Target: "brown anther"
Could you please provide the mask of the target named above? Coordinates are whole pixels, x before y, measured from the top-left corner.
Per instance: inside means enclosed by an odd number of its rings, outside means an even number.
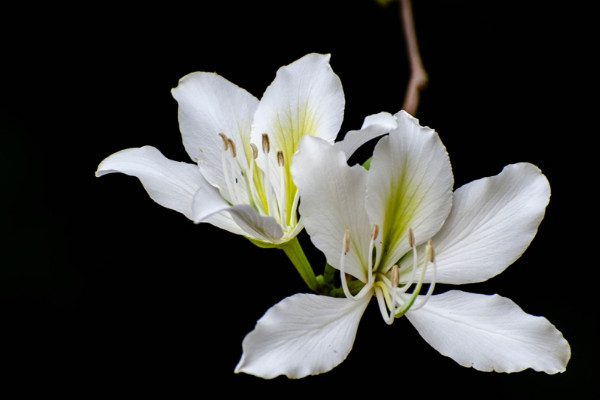
[[[392,269],[391,280],[392,285],[393,287],[397,287],[399,284],[399,269],[398,265],[394,265]]]
[[[428,254],[429,262],[433,262],[435,258],[435,254],[432,242],[432,240],[429,240],[428,243],[428,247],[429,251]]]
[[[377,238],[378,234],[378,232],[379,228],[377,224],[373,224],[371,234],[371,239],[374,240]]]
[[[411,228],[409,228],[408,231],[408,237],[409,245],[412,249],[414,246],[414,237],[413,232]]]
[[[224,151],[227,151],[229,147],[229,140],[227,136],[223,133],[219,133],[218,135],[220,136],[223,141],[224,147]]]
[[[258,150],[257,146],[253,143],[250,144],[250,145],[252,152],[253,159],[257,159],[258,155]]]
[[[286,164],[285,163],[283,152],[281,150],[277,152],[277,161],[279,166],[282,167]]]
[[[262,135],[262,149],[265,154],[268,154],[270,150],[270,143],[269,139],[268,134],[264,133]]]
[[[236,152],[236,148],[234,143],[232,139],[228,138],[227,141],[227,142],[232,153],[232,157],[235,158],[237,153]]]
[[[344,254],[347,254],[349,250],[349,239],[350,233],[349,229],[346,229],[344,233],[344,243],[343,241],[344,247]]]

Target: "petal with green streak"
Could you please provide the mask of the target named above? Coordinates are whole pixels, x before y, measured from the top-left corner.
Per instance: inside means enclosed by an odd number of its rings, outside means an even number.
[[[269,135],[271,149],[268,159],[259,151],[258,165],[264,171],[270,163],[270,177],[278,196],[282,197],[281,190],[285,190],[286,203],[291,205],[296,191],[289,173],[289,164],[301,137],[306,134],[322,138],[330,142],[334,141],[341,127],[345,102],[341,82],[329,65],[330,55],[309,54],[296,61],[279,69],[273,82],[266,90],[255,113],[252,131],[252,141],[261,150],[262,136],[265,133]],[[277,151],[282,152],[286,168],[282,169],[278,167]],[[285,174],[286,186],[281,188],[281,173]]]
[[[408,230],[412,229],[417,244],[425,242],[438,232],[451,209],[453,178],[449,159],[445,148],[435,131],[420,126],[417,120],[403,111],[397,114],[398,128],[379,141],[374,151],[368,178],[366,206],[371,222],[380,225],[377,257],[382,269],[387,271],[409,251]]]
[[[315,246],[324,253],[329,264],[337,268],[340,268],[340,258],[344,250],[344,233],[347,228],[350,232],[349,252],[345,257],[345,271],[365,283],[369,245],[370,225],[364,206],[367,171],[359,165],[348,167],[344,152],[324,140],[307,136],[301,140],[298,153],[294,156],[291,169],[301,196],[300,207],[303,222]]]

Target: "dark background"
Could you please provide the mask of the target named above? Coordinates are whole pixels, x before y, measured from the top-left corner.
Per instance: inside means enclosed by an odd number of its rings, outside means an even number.
[[[205,224],[196,225],[177,213],[154,204],[136,179],[119,174],[96,179],[93,174],[100,160],[120,149],[152,144],[173,160],[188,161],[178,129],[177,104],[169,92],[183,75],[197,70],[215,71],[260,98],[278,68],[311,52],[332,53],[331,65],[342,81],[347,102],[342,132],[360,127],[364,116],[381,111],[398,112],[409,72],[396,5],[383,9],[372,1],[234,2],[215,1],[192,6],[173,1],[135,7],[92,2],[84,6],[23,6],[3,14],[0,89],[0,169],[2,190],[0,198],[0,350],[0,386],[51,393],[153,395],[166,398],[247,393],[272,398],[296,394],[322,397],[355,396],[363,390],[369,396],[429,395],[439,389],[452,397],[589,398],[598,393],[598,314],[595,290],[596,204],[591,153],[598,130],[591,119],[598,104],[592,82],[597,70],[589,64],[599,39],[587,19],[592,13],[575,2],[529,1],[415,1],[414,10],[419,43],[430,79],[416,117],[439,133],[450,154],[457,187],[479,177],[497,174],[505,164],[528,160],[542,169],[552,185],[552,198],[538,234],[522,258],[494,280],[460,289],[509,297],[529,313],[547,317],[569,340],[573,354],[566,373],[553,376],[529,371],[513,374],[484,373],[464,368],[433,350],[405,319],[386,327],[375,307],[367,309],[348,359],[328,374],[293,381],[281,377],[272,381],[232,374],[241,354],[241,341],[265,311],[282,298],[307,289],[281,250],[260,250],[246,240]],[[323,262],[319,253],[308,252],[316,267]]]

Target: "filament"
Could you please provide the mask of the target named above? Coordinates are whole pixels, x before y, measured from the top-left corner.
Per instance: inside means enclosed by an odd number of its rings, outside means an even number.
[[[280,194],[281,198],[279,202],[280,216],[281,224],[284,230],[287,228],[286,207],[286,194],[285,169],[284,170],[285,162],[284,157],[282,151],[277,151],[277,161],[280,168],[279,172],[280,174],[280,185],[281,189]]]
[[[434,290],[436,282],[437,268],[437,264],[435,261],[434,250],[430,240],[427,246],[428,254],[428,260],[427,262],[432,264],[433,268],[432,269],[432,279],[426,294],[420,303],[411,307],[411,310],[417,310],[423,307],[427,302],[431,296]]]
[[[398,299],[403,299],[404,303],[399,305],[400,307],[396,309],[395,316],[398,318],[405,314],[410,309],[414,311],[424,306],[431,296],[435,287],[437,264],[436,266],[433,247],[431,239],[426,246],[426,256],[425,265],[422,267],[419,279],[413,291],[408,298],[404,300],[403,292],[398,291]],[[413,307],[414,302],[419,294],[422,287],[426,271],[429,264],[433,264],[433,276],[427,292],[422,301],[417,306]],[[413,264],[413,269],[415,268]]]
[[[359,292],[354,296],[350,291],[346,279],[345,258],[349,251],[350,230],[346,229],[344,235],[342,245],[342,249],[343,249],[340,261],[340,278],[342,284],[342,288],[346,297],[353,300],[358,300],[365,296],[370,290],[372,286],[372,269],[369,269],[367,282]]]

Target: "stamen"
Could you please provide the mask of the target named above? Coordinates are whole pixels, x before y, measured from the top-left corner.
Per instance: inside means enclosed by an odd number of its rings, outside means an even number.
[[[398,300],[396,291],[399,279],[399,269],[398,265],[392,266],[391,281],[383,274],[380,275],[381,281],[377,281],[374,286],[375,288],[375,294],[378,301],[380,312],[386,324],[391,325],[395,319],[396,309],[395,307]],[[389,295],[391,290],[391,296]],[[389,313],[386,311],[389,310]]]
[[[236,148],[235,144],[232,139],[228,138],[227,137],[227,142],[232,153],[232,157],[235,158],[236,158],[237,152],[236,153]]]
[[[346,297],[353,300],[357,300],[363,297],[371,291],[372,285],[372,269],[368,273],[368,281],[358,293],[354,296],[350,291],[346,280],[345,261],[345,257],[349,251],[349,242],[350,232],[347,228],[344,233],[343,242],[343,251],[341,255],[340,262],[340,278],[342,285],[343,290]]]
[[[285,164],[283,152],[280,149],[277,153],[277,159],[278,165],[282,168],[279,172],[280,178],[280,195],[281,197],[279,202],[280,210],[280,216],[281,224],[285,230],[287,223],[287,189],[285,180],[286,172],[283,168]]]
[[[389,299],[389,294],[380,287],[380,285],[376,285],[374,290],[377,299],[380,312],[386,324],[390,325],[394,322],[395,314],[392,310],[392,306],[389,306],[390,312],[388,313],[386,306],[391,299]]]
[[[262,147],[263,153],[268,154],[270,151],[270,144],[268,134],[264,133],[263,135],[262,133]]]
[[[343,250],[344,255],[348,253],[349,251],[349,239],[350,233],[349,229],[346,229],[344,233]]]
[[[377,238],[379,229],[377,224],[373,224],[371,234],[371,240],[373,241]]]
[[[221,160],[224,177],[229,195],[228,201],[233,204],[238,204],[238,200],[235,196],[234,189],[232,185],[232,177],[229,175],[233,173],[233,168],[228,168],[228,164],[232,165],[230,161],[229,164],[226,159],[226,152],[228,151],[230,140],[224,133],[219,133],[219,135],[223,141],[224,146],[224,150],[221,154]]]
[[[258,150],[257,146],[253,143],[250,144],[250,145],[252,152],[253,159],[256,160],[258,156]]]
[[[431,238],[428,242],[427,248],[429,249],[429,262],[434,262],[435,257],[434,250]]]
[[[276,215],[276,210],[275,205],[273,201],[273,189],[271,181],[270,163],[268,157],[265,162],[264,179],[264,188],[267,198],[268,215],[275,217]],[[269,138],[267,133],[262,133],[262,152],[267,156],[270,151],[270,145]]]
[[[224,146],[224,149],[222,149],[226,152],[228,150],[229,140],[227,136],[223,133],[222,132],[218,134],[221,138],[223,142]]]
[[[431,240],[429,240],[426,249],[426,262],[421,271],[421,273],[417,284],[407,301],[398,308],[395,312],[396,318],[403,316],[409,309],[413,311],[418,309],[424,306],[431,296],[435,287],[436,277],[436,271],[437,267],[435,263],[433,246]],[[413,307],[413,305],[422,287],[427,267],[429,263],[433,263],[434,270],[433,271],[433,276],[429,286],[428,290],[421,303]]]
[[[418,259],[417,250],[414,245],[415,241],[413,232],[410,227],[408,231],[408,236],[409,246],[411,247],[412,253],[413,263],[411,271],[411,276],[409,280],[400,290],[401,293],[405,293],[412,285],[416,276],[416,272],[418,263]]]
[[[391,280],[391,284],[393,288],[396,288],[398,286],[399,282],[399,269],[398,265],[394,265],[392,269]]]
[[[436,282],[437,269],[437,265],[435,262],[434,250],[432,240],[429,240],[427,246],[426,250],[427,254],[428,262],[432,263],[433,267],[432,274],[432,278],[427,292],[421,303],[411,308],[411,310],[416,310],[424,306],[431,296],[434,290]]]

